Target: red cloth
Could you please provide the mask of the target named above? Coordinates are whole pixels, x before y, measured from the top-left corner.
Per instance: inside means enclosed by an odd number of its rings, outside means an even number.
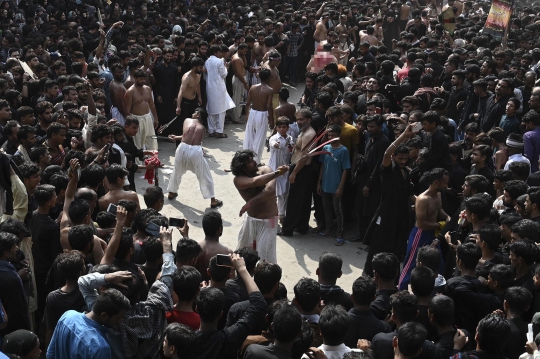
[[[169,324],[175,322],[189,326],[192,330],[198,330],[200,326],[200,317],[197,313],[193,312],[184,312],[177,309],[173,309],[173,311],[166,313],[166,319]]]
[[[145,166],[152,165],[156,167],[159,167],[161,164],[157,154],[154,154],[152,157],[145,159]],[[144,178],[149,181],[147,182],[150,184],[154,184],[155,173],[155,169],[147,169],[145,173]]]

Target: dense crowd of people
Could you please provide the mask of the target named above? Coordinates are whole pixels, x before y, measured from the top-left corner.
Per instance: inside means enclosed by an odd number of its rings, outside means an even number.
[[[126,358],[294,358],[327,359],[456,358],[540,358],[540,167],[540,16],[532,3],[514,3],[508,30],[501,39],[483,31],[491,3],[453,0],[378,1],[262,3],[188,1],[64,2],[1,1],[0,6],[0,330],[0,358]],[[188,221],[161,214],[165,201],[182,200],[181,179],[188,169],[196,174],[202,195],[214,210],[227,204],[215,197],[214,183],[201,141],[226,141],[225,124],[245,122],[243,149],[234,154],[230,164],[234,185],[246,204],[239,210],[243,220],[236,249],[220,244],[224,222],[218,210],[207,211],[202,218],[203,239],[190,239]],[[292,289],[284,287],[276,253],[276,237],[310,232],[333,240],[336,247],[362,241],[368,255],[351,288],[340,287],[343,259],[333,252],[322,252],[314,278],[300,277]],[[156,184],[137,194],[134,175],[142,170],[151,184],[159,166],[158,135],[177,143],[173,170],[165,191]],[[289,101],[290,92],[303,80],[306,86],[297,104]],[[351,222],[356,236],[348,241],[343,234]],[[173,247],[172,228],[178,228],[182,237]],[[312,211],[317,228],[309,228]],[[268,166],[261,161],[269,151]]]

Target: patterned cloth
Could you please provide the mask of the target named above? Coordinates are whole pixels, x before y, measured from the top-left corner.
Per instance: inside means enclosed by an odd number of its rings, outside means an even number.
[[[303,42],[303,36],[301,32],[295,33],[290,32],[287,35],[290,41],[290,46],[288,56],[293,57],[299,56],[298,55],[298,49],[301,45]]]

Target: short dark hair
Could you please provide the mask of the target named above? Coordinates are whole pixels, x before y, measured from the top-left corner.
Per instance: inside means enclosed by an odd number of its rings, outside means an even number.
[[[126,168],[118,164],[111,164],[106,170],[106,175],[107,179],[111,184],[115,184],[119,178],[123,179],[123,178],[129,174],[129,173]]]
[[[191,357],[192,352],[196,342],[197,338],[194,331],[186,325],[174,322],[176,323],[170,323],[165,330],[164,335],[168,341],[169,345],[174,346],[177,353],[182,353],[182,357]]]
[[[176,248],[176,262],[185,262],[189,260],[198,256],[202,251],[201,246],[195,241],[191,239],[187,238],[183,238],[178,241]]]
[[[110,288],[101,293],[98,297],[91,311],[95,313],[99,316],[101,313],[105,313],[109,316],[117,315],[120,311],[124,310],[128,311],[131,307],[129,299],[124,296],[119,290]]]
[[[228,279],[228,277],[231,271],[229,267],[222,266],[218,266],[217,263],[217,256],[215,256],[210,259],[208,269],[209,270],[212,281],[218,282],[222,282]]]
[[[533,241],[521,239],[522,240],[514,241],[510,246],[510,251],[514,253],[517,256],[522,258],[527,265],[532,265],[538,258],[538,248]]]
[[[92,226],[88,225],[78,224],[80,225],[75,225],[69,228],[68,235],[68,241],[71,248],[75,250],[82,251],[94,240],[94,231]],[[81,200],[85,202],[87,201]]]
[[[429,123],[435,123],[438,125],[439,125],[441,121],[440,116],[437,112],[433,111],[428,111],[422,115],[420,122],[425,121],[426,121]]]
[[[239,255],[239,256],[243,258],[247,269],[249,273],[253,273],[254,270],[256,265],[260,258],[257,251],[253,249],[247,247],[243,247],[245,248],[238,249],[233,252]]]
[[[417,266],[412,270],[410,282],[413,293],[418,297],[426,297],[430,296],[433,292],[435,285],[435,278],[432,270],[427,267],[423,266]]]
[[[321,312],[319,322],[319,328],[326,344],[333,346],[342,344],[348,330],[348,315],[346,311],[342,306],[329,304],[325,306]]]
[[[144,201],[146,206],[150,208],[151,207],[152,207],[162,199],[164,198],[164,194],[162,188],[158,186],[150,186],[148,187],[147,187],[143,196]]]
[[[453,299],[447,296],[443,295],[437,295],[432,298],[428,308],[430,313],[435,318],[433,318],[437,325],[442,327],[449,326],[454,324],[454,314],[455,307]]]
[[[510,337],[511,329],[510,325],[507,319],[498,314],[490,313],[480,321],[477,327],[477,343],[480,350],[492,355],[499,356],[503,351],[503,349],[509,337]]]
[[[437,274],[441,265],[442,259],[441,254],[439,250],[430,246],[425,246],[418,249],[417,261],[434,272],[434,274]]]
[[[506,289],[504,299],[508,304],[510,309],[514,315],[520,316],[527,311],[531,303],[533,298],[531,292],[527,289],[523,287],[518,286],[514,286]]]
[[[51,200],[55,194],[55,187],[51,185],[47,184],[43,184],[37,186],[34,191],[34,197],[36,200],[39,206],[44,206],[47,202]]]
[[[390,304],[393,313],[402,325],[415,319],[418,314],[417,304],[417,300],[416,296],[407,291],[403,290],[395,293],[390,296]]]
[[[6,251],[10,251],[19,241],[19,237],[14,234],[6,232],[0,232],[0,257],[2,257]]]
[[[531,220],[527,219],[522,219],[512,225],[510,229],[514,233],[518,234],[521,239],[528,239],[536,242],[538,238],[539,230],[537,223]]]
[[[512,286],[514,279],[514,269],[509,265],[499,264],[495,264],[497,265],[492,266],[488,275],[491,276],[492,280],[498,282],[498,285],[501,290],[504,290]]]
[[[427,336],[427,331],[422,324],[415,322],[407,322],[398,329],[397,332],[398,346],[400,353],[408,357],[414,356],[421,350],[423,345],[426,340]]]
[[[81,224],[85,217],[89,215],[89,209],[90,209],[88,201],[81,199],[74,199],[70,204],[68,209],[68,213],[69,217],[73,224],[78,225],[76,224]]]
[[[477,197],[472,197],[466,198],[464,202],[466,210],[468,210],[471,214],[475,214],[481,220],[489,217],[490,212],[491,208],[491,203],[488,203],[482,199]]]
[[[122,232],[119,246],[114,256],[116,259],[120,260],[124,260],[129,252],[133,247],[133,231],[129,228],[123,228]]]
[[[381,279],[387,281],[394,280],[399,270],[399,261],[396,255],[392,253],[382,252],[384,253],[379,253],[374,256],[372,262],[373,271],[377,273]]]
[[[287,304],[283,306],[274,314],[272,322],[273,329],[276,340],[280,341],[282,343],[286,343],[294,341],[300,332],[302,327],[302,318],[300,313],[295,306]]]
[[[205,213],[202,220],[202,224],[203,230],[206,236],[216,236],[217,232],[223,225],[222,217],[220,213],[216,211],[210,211]]]
[[[57,267],[60,273],[68,280],[77,280],[80,276],[82,269],[85,264],[85,257],[83,253],[76,250],[65,252],[59,254],[56,260],[57,262]]]
[[[353,300],[355,305],[364,306],[370,305],[370,303],[374,300],[376,293],[376,284],[374,280],[365,276],[361,276],[355,280],[352,287]]]
[[[279,283],[282,277],[282,268],[278,264],[265,262],[260,262],[255,268],[253,278],[257,286],[263,295],[271,292],[274,287]]]
[[[342,258],[338,254],[330,252],[324,252],[319,259],[319,275],[325,280],[330,281],[334,281],[341,276],[342,265],[343,263]]]
[[[505,181],[504,191],[505,191],[509,194],[512,199],[516,199],[520,196],[527,193],[528,186],[527,185],[524,181],[516,180],[511,180],[506,182]]]
[[[471,190],[476,190],[477,193],[481,193],[486,192],[489,190],[490,185],[491,185],[487,179],[487,178],[482,175],[469,175],[465,177],[465,181],[469,183]]]
[[[221,314],[223,310],[225,298],[223,293],[220,289],[216,288],[204,288],[197,296],[196,301],[197,311],[200,317],[202,323],[210,323],[217,319]]]
[[[163,246],[160,240],[153,236],[148,236],[142,240],[142,248],[147,262],[156,262],[162,257],[163,253]]]
[[[199,271],[193,267],[184,265],[177,268],[172,277],[173,284],[173,288],[178,297],[179,301],[189,301],[194,300],[200,288],[200,284],[202,280],[202,277]]]
[[[320,302],[320,284],[312,278],[305,278],[300,279],[294,287],[294,292],[296,301],[298,305],[302,309],[307,312],[312,311]]]
[[[431,170],[429,174],[429,182],[432,183],[439,180],[446,175],[447,176],[449,175],[448,171],[442,168],[435,168]]]
[[[484,224],[479,228],[478,233],[480,240],[486,243],[490,250],[497,250],[499,245],[501,241],[501,230],[499,226],[495,224]]]
[[[482,253],[480,248],[476,243],[472,242],[468,242],[458,246],[456,253],[458,259],[462,261],[464,267],[469,270],[474,270],[478,264],[479,261],[482,256]]]

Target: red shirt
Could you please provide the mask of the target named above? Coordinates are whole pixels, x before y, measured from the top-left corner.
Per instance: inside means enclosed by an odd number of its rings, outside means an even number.
[[[168,324],[176,322],[182,324],[189,326],[192,330],[198,330],[200,327],[200,317],[197,313],[193,312],[186,312],[175,309],[172,311],[166,313],[166,319]]]

